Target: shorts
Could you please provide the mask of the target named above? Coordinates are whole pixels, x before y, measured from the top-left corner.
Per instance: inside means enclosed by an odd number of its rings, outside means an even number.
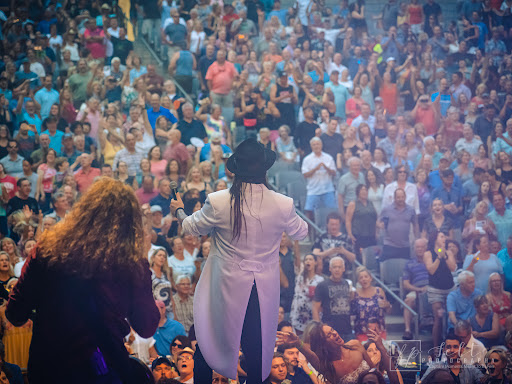
[[[411,291],[406,295],[405,299],[410,299],[415,300],[417,299],[417,295],[416,291]]]
[[[337,209],[337,203],[334,191],[319,195],[307,195],[304,210],[309,211],[313,211],[318,208],[324,207],[328,208]]]
[[[445,304],[447,299],[448,294],[453,290],[451,289],[439,289],[429,286],[427,287],[428,303],[431,304],[437,303],[441,303]]]

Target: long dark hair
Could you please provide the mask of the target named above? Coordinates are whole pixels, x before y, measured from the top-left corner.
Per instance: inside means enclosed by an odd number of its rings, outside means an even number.
[[[243,203],[245,200],[245,190],[249,184],[252,193],[252,184],[245,182],[239,177],[235,176],[232,185],[230,189],[231,201],[231,208],[230,219],[233,229],[233,235],[232,240],[236,240],[239,239],[244,225],[246,225],[246,222],[243,210]],[[265,176],[264,180],[262,184],[269,189],[271,189]]]
[[[335,369],[333,363],[336,358],[336,352],[329,343],[323,329],[323,323],[319,322],[315,322],[315,323],[310,330],[309,334],[311,350],[316,354],[319,360],[320,368],[320,372],[329,382],[333,383],[337,382]],[[341,348],[352,350],[351,346],[342,345]]]

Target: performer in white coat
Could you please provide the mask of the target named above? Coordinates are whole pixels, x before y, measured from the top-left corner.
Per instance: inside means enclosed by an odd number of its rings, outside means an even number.
[[[283,231],[296,240],[306,238],[308,231],[307,224],[298,216],[292,199],[270,190],[266,181],[266,172],[276,160],[276,153],[266,149],[254,139],[247,139],[238,146],[235,152],[228,160],[226,166],[235,176],[231,189],[209,194],[203,208],[186,218],[180,196],[171,202],[171,209],[182,223],[184,233],[196,236],[211,234],[211,250],[196,288],[194,298],[194,312],[195,330],[198,346],[194,358],[195,362],[194,379],[196,383],[212,383],[211,369],[231,379],[236,379],[240,344],[246,359],[247,383],[260,383],[269,375],[276,338],[280,290],[279,279],[279,247]]]

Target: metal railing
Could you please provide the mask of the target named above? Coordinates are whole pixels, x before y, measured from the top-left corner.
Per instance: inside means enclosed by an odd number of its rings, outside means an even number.
[[[414,319],[415,327],[414,333],[414,337],[417,338],[419,333],[419,314],[409,306],[394,292],[381,280],[371,271],[369,269],[368,272],[374,281],[380,286],[404,308],[410,311]],[[319,237],[327,232],[322,229],[315,223],[308,218],[300,209],[296,208],[297,213],[303,220],[304,219]],[[359,267],[360,266],[365,266],[358,261],[354,259],[354,264]],[[277,191],[279,190],[275,185],[271,184],[272,187]]]

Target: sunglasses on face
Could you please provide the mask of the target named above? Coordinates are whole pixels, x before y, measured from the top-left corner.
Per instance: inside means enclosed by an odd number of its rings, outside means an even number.
[[[171,347],[172,345],[172,347],[176,347],[180,349],[183,349],[184,348],[182,344],[172,343]]]
[[[189,361],[193,359],[194,358],[190,355],[186,355],[188,356],[182,356],[178,357],[177,361]]]

